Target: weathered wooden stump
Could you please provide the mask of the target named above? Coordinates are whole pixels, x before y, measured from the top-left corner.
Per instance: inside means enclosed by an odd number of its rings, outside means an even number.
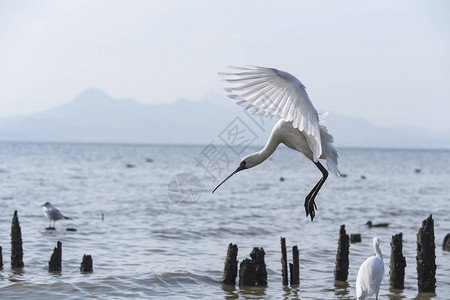
[[[256,266],[254,262],[250,259],[245,259],[241,262],[239,270],[239,286],[255,286],[256,280]]]
[[[61,266],[62,264],[62,245],[60,241],[57,242],[57,247],[55,247],[51,256],[49,263],[49,271],[53,271],[60,272],[62,268]]]
[[[228,285],[234,285],[236,284],[236,280],[238,268],[238,263],[237,259],[238,249],[237,245],[235,244],[230,243],[228,247],[227,254],[224,265],[224,270],[223,274],[222,283]]]
[[[16,211],[15,209],[14,214],[12,221],[11,232],[11,267],[14,268],[22,268],[24,267],[23,258],[23,252],[22,243],[21,230],[17,213],[17,209]]]
[[[349,236],[350,235],[346,234],[345,225],[341,225],[340,228],[338,247],[336,258],[335,271],[334,269],[335,280],[346,281],[348,277],[349,261]]]
[[[93,262],[92,257],[93,256],[84,254],[83,257],[82,262],[80,268],[80,272],[86,273],[93,272]]]
[[[250,252],[250,256],[255,266],[255,274],[256,272],[255,280],[255,284],[258,286],[267,286],[267,274],[265,261],[264,256],[265,258],[265,252],[263,248],[254,247],[251,253]]]
[[[282,257],[281,255],[282,273],[282,283],[284,286],[288,285],[288,267],[287,260],[286,243],[285,238],[281,237],[281,249]]]
[[[299,272],[299,253],[298,248],[297,246],[293,246],[292,249],[293,263],[291,263],[289,264],[290,268],[290,284],[293,285],[298,285],[300,281]]]
[[[450,251],[450,233],[446,235],[443,242],[443,250]]]
[[[395,289],[404,289],[404,281],[406,262],[405,258],[402,253],[402,233],[398,233],[400,234],[393,235],[391,241],[391,247],[390,270],[390,286]]]
[[[435,291],[436,281],[435,277],[436,273],[435,252],[434,222],[431,214],[427,219],[422,222],[422,226],[419,230],[417,237],[417,254],[416,259],[417,263],[418,283],[418,288],[419,292],[427,292],[434,293]]]
[[[350,234],[350,243],[357,243],[361,242],[361,234]]]
[[[3,269],[3,262],[2,251],[2,247],[0,247],[0,270]]]

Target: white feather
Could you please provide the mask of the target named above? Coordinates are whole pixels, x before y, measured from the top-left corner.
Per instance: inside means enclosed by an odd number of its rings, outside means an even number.
[[[309,145],[313,153],[313,161],[317,162],[322,153],[322,146],[319,119],[319,115],[311,102],[303,84],[295,77],[289,73],[272,68],[258,67],[231,67],[239,71],[232,73],[218,73],[224,76],[225,80],[234,86],[225,89],[229,94],[230,98],[240,100],[236,102],[257,114],[265,114],[273,117],[277,116],[288,122],[292,122],[293,126],[305,134]]]

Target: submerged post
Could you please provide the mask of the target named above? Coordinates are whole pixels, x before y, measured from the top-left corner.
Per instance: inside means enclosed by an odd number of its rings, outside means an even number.
[[[290,283],[291,285],[295,285],[299,284],[299,253],[297,245],[292,247],[293,262],[294,263],[290,264]]]
[[[57,247],[55,247],[51,256],[49,263],[49,271],[61,271],[62,259],[62,245],[60,241],[57,242]]]
[[[350,243],[357,243],[361,242],[361,234],[350,234]]]
[[[17,209],[16,211],[15,209],[14,214],[12,221],[11,230],[11,267],[14,268],[24,268],[23,257],[22,238],[21,234],[21,230],[17,213]]]
[[[224,265],[224,270],[223,274],[222,283],[228,285],[234,285],[236,284],[236,280],[238,268],[238,263],[237,259],[238,249],[237,245],[235,244],[230,243],[228,247],[227,254]]]
[[[404,289],[404,281],[406,262],[405,258],[402,253],[402,233],[398,233],[400,234],[393,235],[391,241],[391,247],[390,270],[390,286],[395,289]]]
[[[335,271],[334,269],[335,280],[342,281],[346,281],[348,277],[349,261],[349,236],[350,235],[346,234],[345,225],[341,225],[340,228],[338,247],[336,258]]]
[[[3,269],[3,265],[2,254],[2,247],[0,247],[0,270]]]
[[[241,262],[239,270],[239,286],[255,286],[256,280],[256,267],[254,262],[250,259],[245,259]]]
[[[450,251],[450,233],[446,235],[443,242],[443,250]]]
[[[255,266],[255,284],[258,286],[267,286],[267,274],[265,261],[264,256],[265,258],[265,252],[263,248],[254,247],[251,253],[250,252],[250,256]]]
[[[80,268],[80,272],[85,273],[93,272],[93,262],[92,257],[93,256],[84,254],[83,257],[82,262]]]
[[[427,219],[422,222],[422,226],[419,230],[417,237],[417,254],[416,259],[417,263],[418,283],[418,288],[419,292],[429,292],[434,293],[435,291],[436,281],[435,277],[436,273],[435,252],[434,222],[431,214]]]
[[[281,237],[281,251],[282,255],[281,259],[282,269],[282,282],[284,286],[288,285],[288,266],[287,262],[286,243],[285,238]]]

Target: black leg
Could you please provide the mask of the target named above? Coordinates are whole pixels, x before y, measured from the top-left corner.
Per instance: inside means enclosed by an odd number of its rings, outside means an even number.
[[[304,206],[305,206],[306,216],[310,215],[311,219],[312,222],[315,216],[315,210],[317,210],[317,207],[315,203],[315,198],[328,176],[328,172],[323,166],[320,162],[315,162],[314,164],[318,167],[321,172],[323,176],[318,182],[307,196],[306,195]]]

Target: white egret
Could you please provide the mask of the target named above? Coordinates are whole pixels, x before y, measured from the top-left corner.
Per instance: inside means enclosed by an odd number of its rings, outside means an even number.
[[[47,202],[41,206],[43,206],[43,212],[45,216],[49,219],[49,228],[55,229],[55,223],[57,220],[66,219],[72,219],[70,218],[65,216],[56,208],[51,204],[51,203]],[[51,224],[52,220],[54,225],[52,228]]]
[[[315,199],[318,193],[328,176],[328,172],[319,161],[319,159],[326,159],[328,168],[334,175],[339,176],[337,152],[333,145],[333,138],[328,132],[324,124],[325,114],[319,115],[311,102],[303,84],[295,77],[289,73],[272,68],[258,67],[231,67],[238,70],[233,73],[218,73],[224,76],[226,81],[234,86],[224,89],[230,93],[229,98],[238,100],[237,104],[244,106],[254,113],[272,117],[279,117],[280,119],[274,126],[267,143],[262,150],[244,157],[240,162],[240,166],[216,187],[213,192],[228,179],[239,171],[251,168],[265,161],[276,149],[281,142],[288,147],[302,153],[317,166],[323,175],[305,199],[304,203],[306,215],[314,219],[316,206]]]
[[[381,282],[384,274],[384,265],[381,251],[379,247],[379,238],[375,237],[373,240],[373,244],[374,250],[376,255],[368,258],[362,263],[360,267],[357,275],[356,286],[356,290],[357,300],[364,299],[367,297],[371,297],[375,294],[377,300]]]

